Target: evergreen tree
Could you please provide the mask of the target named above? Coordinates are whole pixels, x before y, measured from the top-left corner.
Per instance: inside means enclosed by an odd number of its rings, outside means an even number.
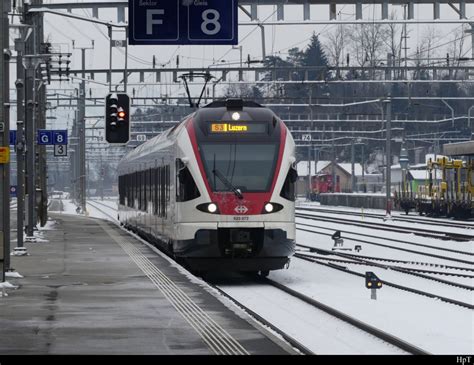
[[[301,58],[301,66],[315,66],[322,67],[321,70],[316,71],[312,71],[308,73],[308,80],[327,80],[329,77],[328,64],[328,60],[326,55],[321,44],[317,35],[313,32],[310,42],[308,46],[304,51]]]

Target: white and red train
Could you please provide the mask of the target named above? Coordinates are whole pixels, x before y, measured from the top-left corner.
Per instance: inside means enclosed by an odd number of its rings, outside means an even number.
[[[294,251],[295,239],[294,203],[297,174],[295,168],[295,147],[293,139],[284,123],[269,109],[258,104],[237,99],[210,103],[187,117],[179,124],[138,147],[126,155],[119,164],[119,221],[126,227],[140,234],[161,247],[195,271],[243,271],[260,272],[265,275],[271,270],[284,268]]]

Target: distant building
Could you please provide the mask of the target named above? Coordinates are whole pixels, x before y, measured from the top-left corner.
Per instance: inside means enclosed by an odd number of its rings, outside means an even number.
[[[380,191],[380,187],[383,179],[381,174],[364,174],[364,179],[362,179],[362,165],[357,162],[354,166],[356,181],[356,190],[359,191],[373,192]],[[351,180],[352,174],[352,163],[335,163],[335,171],[336,179],[335,190],[339,192],[352,192],[352,184]],[[297,165],[298,176],[299,176],[297,183],[297,194],[300,196],[305,196],[308,191],[309,182],[308,181],[308,161],[300,161]],[[313,181],[316,176],[327,175],[332,175],[333,166],[332,161],[318,161],[316,170],[314,161],[310,161],[311,175]]]

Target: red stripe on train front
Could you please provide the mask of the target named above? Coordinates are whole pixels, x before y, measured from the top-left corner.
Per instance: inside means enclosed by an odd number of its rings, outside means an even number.
[[[197,162],[207,190],[212,202],[217,204],[222,215],[254,215],[261,214],[264,208],[264,204],[270,201],[274,189],[279,176],[281,167],[283,154],[285,146],[287,129],[285,125],[280,122],[280,148],[274,175],[270,191],[261,193],[253,193],[243,192],[244,199],[240,199],[232,192],[220,192],[216,193],[211,190],[208,180],[206,177],[203,163],[199,151],[194,128],[194,122],[191,118],[186,126]]]

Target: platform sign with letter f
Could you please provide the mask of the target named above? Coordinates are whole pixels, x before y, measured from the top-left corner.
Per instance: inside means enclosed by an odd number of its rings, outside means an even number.
[[[179,39],[179,0],[129,0],[129,44],[172,44]]]
[[[162,18],[158,19],[155,18],[155,16],[160,15],[164,15],[164,12],[165,13],[163,9],[148,9],[146,10],[147,18],[146,16],[147,35],[152,35],[153,33],[153,26],[156,25],[161,25],[164,23],[163,22]]]
[[[164,45],[207,44],[211,45],[226,44],[230,45],[238,44],[238,0],[129,0],[129,45]]]

